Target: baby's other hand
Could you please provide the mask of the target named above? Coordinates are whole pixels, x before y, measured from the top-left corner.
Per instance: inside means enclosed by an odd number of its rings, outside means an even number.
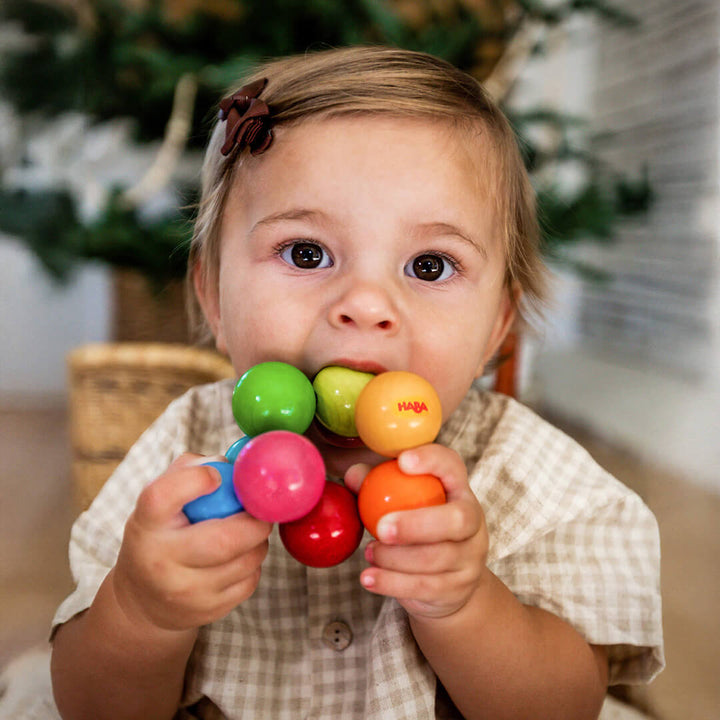
[[[199,464],[206,458],[186,453],[172,463],[168,470],[145,488],[127,522],[118,558],[112,573],[112,584],[118,604],[132,621],[168,630],[190,630],[219,619],[253,594],[260,576],[261,565],[267,553],[271,525],[253,518],[244,512],[222,519],[208,520],[191,525],[181,510],[193,498],[215,491],[220,485],[218,470]]]
[[[445,488],[447,502],[443,505],[390,513],[378,522],[378,540],[367,545],[366,558],[372,565],[361,574],[361,582],[366,589],[379,594],[395,597],[411,616],[430,618],[446,617],[463,608],[478,587],[487,572],[488,533],[482,508],[469,487],[465,465],[457,453],[441,445],[431,444],[405,451],[398,457],[400,469],[407,474],[430,474],[439,478]],[[358,465],[349,469],[345,479],[347,485],[357,491],[368,468]]]

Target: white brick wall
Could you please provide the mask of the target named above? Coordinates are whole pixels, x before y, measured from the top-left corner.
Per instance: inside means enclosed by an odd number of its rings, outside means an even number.
[[[581,313],[581,333],[590,344],[622,357],[644,360],[675,373],[702,381],[710,374],[720,374],[715,350],[718,325],[714,304],[717,287],[720,202],[718,163],[720,148],[720,4],[715,0],[645,0],[641,3],[624,1],[625,6],[642,21],[638,30],[603,29],[599,32],[592,122],[599,136],[594,145],[597,152],[614,167],[633,175],[646,164],[657,200],[647,218],[627,222],[617,233],[617,243],[603,252],[591,251],[596,262],[611,271],[614,277],[608,285],[586,285]]]
[[[592,86],[584,114],[598,133],[593,147],[610,166],[634,175],[646,164],[657,200],[646,218],[637,218],[619,227],[615,243],[606,248],[583,247],[584,257],[611,272],[613,279],[606,285],[573,282],[572,311],[561,303],[551,317],[546,338],[537,355],[530,395],[542,406],[582,424],[652,461],[678,471],[685,477],[720,492],[720,208],[720,3],[716,0],[614,0],[641,19],[640,28],[627,30],[602,26],[589,39],[595,68],[578,70],[580,81]],[[566,50],[566,66],[575,67],[573,55]]]

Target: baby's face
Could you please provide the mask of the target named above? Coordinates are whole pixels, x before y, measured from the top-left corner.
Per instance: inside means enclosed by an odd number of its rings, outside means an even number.
[[[434,385],[442,402],[444,420],[452,413],[500,343],[514,312],[505,286],[505,263],[488,184],[465,148],[469,141],[441,124],[385,118],[352,118],[313,121],[279,131],[268,152],[250,161],[228,201],[222,228],[218,293],[205,293],[204,307],[219,347],[228,352],[238,373],[261,361],[280,360],[297,366],[311,378],[326,365],[341,365],[366,371],[407,370],[423,376]],[[330,471],[340,474],[353,462],[366,458],[361,450],[334,450],[321,444]],[[472,140],[474,151],[483,138]]]

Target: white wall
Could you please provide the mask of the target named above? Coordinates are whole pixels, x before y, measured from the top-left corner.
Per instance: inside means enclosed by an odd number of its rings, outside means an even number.
[[[88,266],[76,274],[72,282],[64,287],[53,283],[34,258],[23,246],[5,237],[0,237],[0,336],[2,343],[0,351],[0,401],[5,405],[46,402],[50,399],[62,400],[66,392],[65,356],[70,349],[85,342],[107,340],[110,326],[110,286],[107,270],[96,266]]]
[[[562,282],[559,304],[550,314],[547,332],[537,351],[528,397],[541,405],[587,427],[650,460],[681,472],[686,478],[720,492],[720,187],[720,8],[714,0],[696,0],[681,7],[671,0],[653,0],[640,4],[624,0],[629,11],[642,16],[639,30],[602,30],[588,34],[585,26],[551,58],[533,63],[517,92],[530,105],[533,93],[563,101],[565,107],[591,118],[595,131],[609,133],[607,141],[595,144],[599,152],[613,166],[631,173],[647,162],[657,199],[648,217],[618,228],[616,244],[603,251],[592,247],[586,256],[615,274],[613,281],[604,286]]]
[[[646,364],[619,362],[617,358],[581,348],[556,351],[547,347],[538,357],[535,369],[540,403],[572,421],[593,429],[606,439],[662,467],[673,469],[686,479],[720,493],[720,387],[710,384],[701,386],[690,381],[664,373]]]

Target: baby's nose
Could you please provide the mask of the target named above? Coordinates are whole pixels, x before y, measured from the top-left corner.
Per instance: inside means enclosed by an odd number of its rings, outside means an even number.
[[[339,297],[331,306],[329,310],[329,320],[333,326],[339,328],[376,329],[388,334],[394,333],[399,328],[399,315],[396,307],[389,292],[378,284],[363,282],[356,282]]]

